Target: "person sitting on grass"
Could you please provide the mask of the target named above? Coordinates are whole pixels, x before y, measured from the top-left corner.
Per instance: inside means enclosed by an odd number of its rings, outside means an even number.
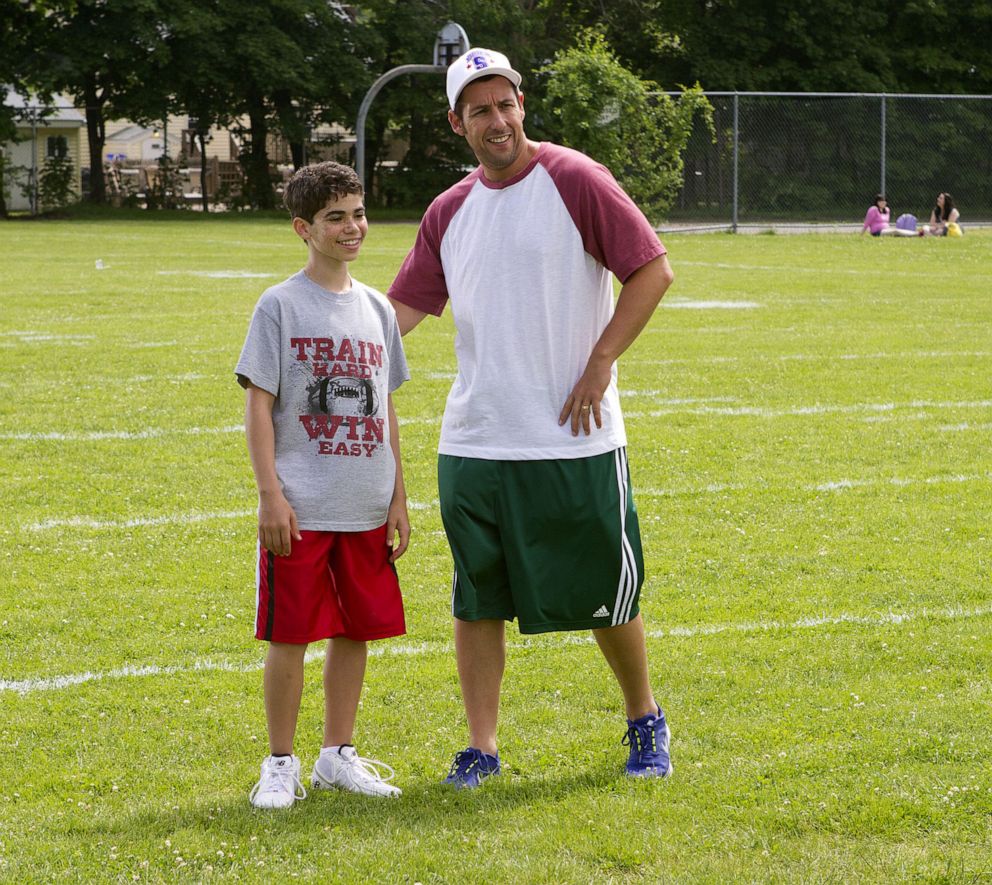
[[[259,494],[256,638],[270,642],[264,668],[264,694],[270,753],[248,798],[256,808],[285,808],[306,796],[293,746],[304,680],[304,656],[309,642],[329,639],[324,666],[324,744],[312,771],[311,786],[385,797],[399,796],[389,766],[358,756],[352,740],[367,658],[367,641],[405,634],[403,605],[394,562],[406,551],[410,531],[392,394],[409,376],[394,310],[382,294],[352,279],[347,267],[358,255],[368,229],[362,186],[353,169],[330,162],[300,168],[286,186],[285,199],[294,230],[309,250],[305,268],[263,293],[255,309],[235,374],[247,393],[245,422],[248,450]]]
[[[949,193],[941,192],[936,199],[936,203],[931,213],[928,234],[936,236],[944,236],[948,234],[950,224],[956,224],[960,215],[959,211],[954,205],[953,197]]]
[[[880,193],[875,196],[872,206],[868,208],[863,224],[862,235],[867,232],[876,237],[880,236],[887,230],[890,220],[890,212],[885,195]]]

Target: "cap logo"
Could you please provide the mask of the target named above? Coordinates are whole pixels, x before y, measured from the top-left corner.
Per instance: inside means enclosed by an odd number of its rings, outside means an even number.
[[[465,67],[469,70],[484,70],[493,64],[493,60],[488,53],[480,52],[473,52],[468,55],[465,60]]]

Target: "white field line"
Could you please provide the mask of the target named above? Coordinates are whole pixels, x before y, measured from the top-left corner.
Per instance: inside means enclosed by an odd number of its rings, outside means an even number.
[[[200,373],[190,372],[166,377],[147,374],[128,376],[87,376],[86,382],[72,382],[72,389],[77,390],[99,390],[109,387],[118,388],[129,385],[152,383],[160,385],[171,385],[208,379],[214,380],[216,376]],[[15,388],[22,391],[27,385],[20,378],[17,382],[0,382],[0,386]],[[53,383],[52,378],[39,378],[35,386],[44,386],[48,389]]]
[[[741,356],[723,356],[674,358],[666,359],[643,359],[633,358],[625,361],[625,365],[667,365],[736,363],[754,360],[787,362],[792,361],[828,361],[891,360],[908,361],[916,359],[986,358],[992,356],[992,351],[911,351],[907,352],[892,352],[833,354],[817,354],[813,353],[783,354],[771,357],[759,352]]]
[[[139,517],[117,520],[78,516],[50,519],[23,525],[25,531],[42,532],[60,528],[76,528],[92,530],[115,530],[166,525],[185,525],[244,518],[256,515],[254,508],[241,510],[168,514],[152,517]],[[896,487],[919,485],[959,484],[992,481],[992,474],[957,474],[914,478],[892,478],[843,479],[800,486],[806,492],[841,491],[849,489],[889,485]],[[736,492],[766,487],[755,485],[711,483],[705,486],[667,489],[635,486],[635,496],[654,497],[691,497],[728,492]],[[439,499],[427,501],[408,501],[408,509],[415,511],[436,510],[439,506]]]
[[[0,440],[35,441],[55,441],[82,442],[104,440],[140,440],[179,436],[215,435],[244,432],[244,426],[240,424],[214,428],[201,428],[197,427],[173,430],[160,428],[154,428],[142,431],[97,431],[74,433],[48,432],[0,433]]]
[[[798,488],[806,492],[843,491],[849,489],[890,485],[896,487],[919,485],[961,484],[972,482],[984,482],[992,480],[991,474],[970,474],[940,475],[918,478],[907,478],[893,477],[889,478],[843,479],[819,483],[807,484]],[[667,489],[661,488],[643,488],[635,486],[634,490],[635,496],[654,497],[692,497],[725,492],[735,492],[763,488],[771,488],[775,486],[712,483],[705,486]]]
[[[666,399],[661,396],[665,391],[655,389],[639,390],[631,390],[621,391],[621,397],[654,399],[656,403],[663,405],[692,405],[710,403],[730,403],[739,402],[739,398],[731,397],[674,398]]]
[[[892,412],[903,409],[977,409],[992,408],[992,400],[964,401],[934,401],[920,400],[903,403],[861,403],[846,405],[825,405],[821,404],[774,409],[760,406],[717,407],[713,406],[700,406],[689,408],[674,408],[645,411],[625,411],[625,418],[652,418],[678,414],[689,414],[723,416],[746,416],[770,418],[828,414],[846,414]]]
[[[155,273],[162,276],[189,276],[216,279],[250,279],[273,278],[278,275],[274,273],[255,272],[240,270],[220,270],[214,271],[192,270],[160,270]]]
[[[50,519],[23,525],[26,531],[41,532],[59,528],[77,528],[93,530],[114,530],[166,525],[184,525],[245,518],[255,516],[256,509],[241,509],[228,511],[196,512],[177,514],[168,514],[152,517],[137,517],[126,519],[101,519],[79,516]],[[420,511],[437,509],[439,501],[435,499],[427,502],[407,501],[408,510]]]
[[[842,614],[804,617],[794,621],[762,621],[676,627],[647,631],[649,639],[706,637],[726,633],[746,634],[772,632],[789,632],[847,625],[874,627],[898,626],[927,621],[952,621],[992,616],[992,604],[970,609],[958,607],[901,612],[888,612],[871,615]],[[167,676],[216,671],[242,673],[257,672],[264,667],[263,661],[237,662],[200,659],[189,664],[125,666],[111,670],[15,680],[0,678],[0,691],[14,692],[23,696],[40,692],[64,689],[92,682],[153,676]],[[369,649],[369,655],[388,657],[412,657],[435,654],[453,654],[453,647],[451,642],[421,642],[423,643],[374,646]],[[510,648],[558,648],[568,645],[592,645],[594,638],[587,634],[562,633],[538,639],[523,639],[507,643]],[[306,661],[311,662],[323,659],[324,649],[307,652]]]
[[[97,530],[118,529],[177,524],[193,524],[211,521],[235,519],[239,519],[255,515],[255,509],[179,514],[172,514],[155,517],[139,517],[121,520],[105,520],[83,517],[55,518],[25,525],[26,531],[39,532],[60,528],[79,528]]]
[[[820,405],[796,406],[779,409],[757,406],[712,406],[705,403],[734,402],[734,398],[713,397],[709,398],[658,400],[660,404],[673,407],[646,411],[626,411],[625,418],[649,418],[680,414],[731,416],[779,417],[826,414],[889,413],[903,409],[971,409],[992,408],[992,400],[966,401],[912,401],[904,403],[863,403],[847,405]],[[175,436],[243,433],[243,424],[212,428],[193,428],[177,429],[153,428],[142,431],[95,431],[75,433],[45,432],[0,433],[0,440],[23,441],[52,441],[83,442],[109,439],[126,440],[141,440]],[[434,425],[440,423],[441,416],[400,418],[399,425]],[[652,397],[661,391],[630,391],[629,397]],[[970,429],[963,425],[953,429]]]
[[[736,270],[763,271],[780,272],[790,274],[797,272],[803,272],[816,274],[822,272],[819,268],[803,266],[799,264],[784,266],[774,266],[753,265],[718,262],[694,261],[678,261],[676,266],[689,266]],[[886,271],[885,276],[901,276],[917,278],[941,278],[941,274],[910,271]],[[849,268],[832,268],[831,273],[845,274],[855,276],[862,276],[867,272],[863,269]],[[988,276],[983,274],[975,274],[978,279]]]
[[[688,309],[698,309],[702,310],[713,309],[756,309],[762,307],[760,303],[749,301],[729,301],[707,300],[698,301],[684,300],[667,300],[662,302],[662,307],[670,309],[675,309],[679,308]]]
[[[965,422],[953,425],[940,425],[937,430],[944,432],[956,432],[973,430],[976,431],[987,431],[992,430],[992,423],[972,424]]]
[[[202,428],[198,427],[181,429],[152,428],[142,431],[94,431],[73,433],[49,432],[0,433],[0,440],[19,441],[43,441],[84,442],[104,440],[142,440],[178,436],[219,435],[244,432],[244,425],[238,424],[212,428]],[[431,425],[440,423],[441,417],[432,417],[399,419],[399,425]]]
[[[0,337],[16,338],[25,343],[38,342],[70,342],[96,339],[94,334],[53,334],[47,331],[29,330],[12,330],[0,332]]]

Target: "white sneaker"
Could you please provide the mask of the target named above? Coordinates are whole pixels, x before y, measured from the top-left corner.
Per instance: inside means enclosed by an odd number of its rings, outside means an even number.
[[[311,783],[313,789],[341,789],[370,796],[397,797],[401,795],[400,789],[388,783],[395,775],[394,770],[386,764],[379,761],[360,757],[353,746],[346,745],[335,751],[325,748],[321,752],[313,768]],[[384,778],[379,768],[388,771],[388,775]]]
[[[262,762],[260,779],[249,794],[250,803],[256,808],[273,809],[289,808],[298,799],[305,799],[307,794],[300,780],[301,766],[299,757],[293,756],[268,757]]]

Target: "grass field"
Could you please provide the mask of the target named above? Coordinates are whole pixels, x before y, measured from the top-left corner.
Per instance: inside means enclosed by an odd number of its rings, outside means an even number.
[[[644,334],[621,362],[632,469],[648,564],[643,600],[655,684],[672,726],[675,777],[664,783],[624,780],[621,705],[605,665],[586,635],[511,636],[500,735],[507,776],[472,794],[451,794],[437,783],[466,741],[450,637],[450,567],[436,503],[435,456],[439,417],[454,368],[450,317],[423,323],[406,342],[413,380],[396,395],[415,538],[401,566],[410,635],[375,647],[359,719],[358,749],[394,764],[404,796],[392,803],[321,792],[284,814],[255,813],[246,802],[266,747],[261,695],[262,645],[252,640],[254,488],[240,429],[244,397],[232,374],[253,304],[264,287],[298,269],[304,254],[284,221],[190,220],[0,223],[0,460],[2,568],[0,595],[0,882],[248,881],[503,882],[992,881],[992,589],[992,235],[974,232],[959,240],[880,240],[850,236],[666,237],[677,281]],[[385,290],[414,237],[415,226],[374,224],[355,276]],[[320,742],[319,651],[309,666],[297,747],[308,771]]]

